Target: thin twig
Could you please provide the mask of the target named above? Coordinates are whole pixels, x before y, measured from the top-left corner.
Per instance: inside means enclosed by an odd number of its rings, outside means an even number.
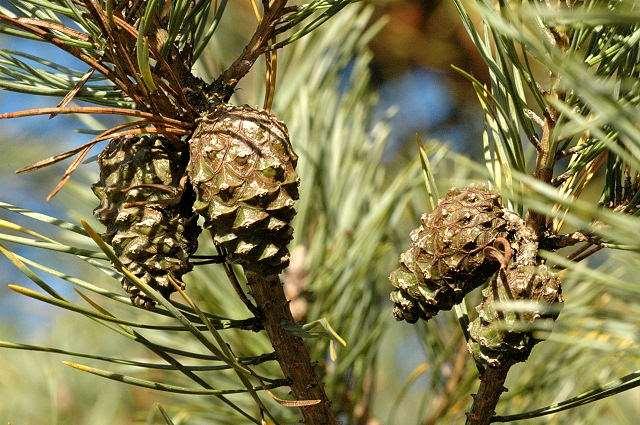
[[[46,108],[36,108],[0,114],[0,119],[9,119],[41,115],[56,114],[96,114],[119,115],[145,118],[153,122],[164,122],[179,127],[190,127],[191,125],[183,121],[171,118],[161,116],[148,112],[126,108],[104,107],[48,107]]]
[[[241,55],[212,83],[205,90],[207,95],[213,103],[224,102],[228,101],[231,97],[237,84],[250,70],[257,59],[263,54],[267,52],[270,40],[275,36],[275,24],[284,12],[287,0],[274,0],[273,4],[266,9],[262,18],[252,37],[244,49]]]

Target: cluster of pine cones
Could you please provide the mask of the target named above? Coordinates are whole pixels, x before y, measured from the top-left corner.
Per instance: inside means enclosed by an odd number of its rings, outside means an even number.
[[[531,331],[531,325],[540,318],[556,319],[558,311],[554,306],[562,302],[560,280],[539,258],[537,235],[520,217],[504,208],[499,194],[479,185],[450,190],[440,201],[433,211],[421,217],[421,226],[410,233],[410,247],[401,254],[399,267],[389,275],[394,289],[390,296],[394,306],[393,313],[396,319],[414,323],[420,319],[428,320],[443,310],[449,310],[474,289],[491,280],[491,284],[483,291],[483,300],[477,308],[478,316],[469,326],[469,349],[479,363],[495,367],[525,360],[538,340]],[[498,303],[506,304],[513,301],[527,301],[535,306],[520,312],[499,310]]]
[[[297,157],[290,143],[286,126],[271,113],[246,106],[221,105],[201,118],[190,140],[178,140],[156,135],[113,139],[99,157],[100,179],[92,188],[101,203],[94,213],[106,227],[105,238],[121,261],[134,275],[166,297],[183,284],[182,277],[192,269],[190,260],[197,247],[197,239],[201,231],[198,221],[200,215],[226,260],[242,265],[248,273],[276,276],[289,264],[288,244],[292,238],[291,222],[295,214],[294,204],[298,197]],[[555,313],[533,310],[522,313],[504,313],[495,308],[496,301],[527,300],[551,305],[562,302],[559,278],[539,260],[537,237],[520,218],[503,207],[500,195],[484,187],[472,186],[449,191],[432,212],[421,217],[421,226],[412,232],[410,247],[400,256],[400,266],[389,275],[395,289],[390,295],[396,319],[414,323],[419,319],[428,320],[442,310],[449,310],[470,292],[495,276],[494,283],[483,291],[483,300],[477,309],[478,317],[469,325],[470,347],[477,360],[492,366],[526,359],[536,340],[530,332],[518,330],[523,321],[531,323],[541,317],[555,318]],[[152,309],[155,301],[124,277],[122,284],[136,306]]]
[[[166,297],[175,291],[176,285],[184,287],[183,276],[192,269],[190,259],[196,250],[199,233],[198,215],[203,215],[205,228],[209,229],[216,244],[225,254],[226,260],[243,265],[245,270],[276,276],[287,266],[289,259],[287,245],[292,237],[291,221],[295,213],[293,206],[298,196],[298,178],[295,170],[297,159],[290,143],[286,126],[271,113],[246,106],[222,105],[200,118],[198,125],[190,140],[172,139],[157,135],[113,139],[99,157],[100,179],[92,188],[101,203],[94,213],[106,228],[103,238],[110,244],[121,261],[134,275]],[[121,283],[135,305],[152,309],[154,301],[124,277]]]

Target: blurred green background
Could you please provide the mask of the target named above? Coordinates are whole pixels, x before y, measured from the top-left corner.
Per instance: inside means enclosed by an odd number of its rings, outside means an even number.
[[[392,320],[386,276],[405,244],[405,237],[426,207],[414,140],[418,133],[428,144],[439,188],[443,191],[478,176],[453,154],[445,155],[442,147],[480,160],[483,117],[470,83],[450,67],[455,64],[486,83],[487,69],[469,38],[451,1],[379,0],[363,13],[354,5],[308,40],[304,47],[287,47],[281,55],[275,109],[289,125],[294,145],[301,155],[303,185],[294,245],[310,296],[302,310],[311,318],[327,317],[349,344],[340,352],[337,368],[327,361],[328,386],[335,397],[348,386],[349,373],[362,375],[362,387],[352,392],[361,398],[335,403],[348,411],[342,415],[346,424],[460,424],[474,388],[474,372],[452,312],[426,325],[410,326]],[[639,367],[637,293],[604,291],[597,281],[577,277],[566,284],[568,304],[559,321],[557,337],[535,350],[531,360],[510,372],[515,379],[501,405],[501,411],[517,412],[559,401]],[[0,422],[15,424],[106,424],[163,423],[154,404],[159,402],[172,413],[175,424],[242,423],[237,417],[223,415],[206,397],[171,396],[105,380],[64,367],[60,361],[68,357],[0,349]],[[66,165],[57,165],[32,174],[15,176],[13,170],[90,139],[76,129],[108,127],[110,120],[59,116],[52,120],[41,117],[0,122],[3,153],[0,158],[1,200],[76,222],[90,217],[94,202],[87,188],[96,176],[95,162],[82,168],[69,186],[49,204],[43,200]],[[85,318],[21,297],[2,287],[0,291],[0,339],[147,360],[150,354]],[[248,1],[234,1],[205,57],[195,69],[205,79],[217,75],[242,48],[256,21]],[[531,423],[635,424],[640,416],[640,395],[634,391],[602,402]],[[211,311],[232,311],[239,306],[224,298],[230,293],[217,287],[218,265],[193,273],[188,290]],[[118,283],[96,273],[94,269],[48,252],[15,247],[16,252],[92,282],[117,290]],[[0,47],[52,58],[82,70],[84,65],[44,45],[0,35]],[[594,258],[591,263],[623,281],[635,277],[640,268],[637,258],[622,255]],[[240,86],[233,102],[261,105],[264,67],[261,62]],[[0,112],[57,104],[57,100],[0,91]],[[6,260],[0,261],[0,282],[26,285],[27,279]],[[46,280],[68,297],[77,297],[57,279]],[[327,357],[326,342],[315,348],[317,355]],[[233,340],[248,350],[255,349],[239,336]],[[351,298],[367,299],[367,303],[339,303]],[[327,166],[316,169],[314,159]],[[338,314],[353,311],[353,318]]]

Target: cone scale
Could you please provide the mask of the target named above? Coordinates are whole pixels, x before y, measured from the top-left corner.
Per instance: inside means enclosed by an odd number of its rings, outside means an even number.
[[[535,344],[542,341],[542,337],[533,333],[537,321],[544,320],[556,320],[563,300],[561,293],[561,279],[540,259],[537,235],[533,228],[527,225],[520,217],[512,214],[510,219],[517,230],[508,243],[508,254],[503,260],[500,271],[486,288],[482,292],[483,300],[476,308],[478,315],[469,325],[468,330],[469,338],[467,342],[469,349],[475,360],[480,372],[480,384],[467,416],[466,425],[488,425],[495,414],[495,409],[502,393],[506,391],[505,384],[509,370],[516,363],[526,361]]]
[[[562,301],[560,278],[546,265],[541,263],[538,253],[539,248],[535,233],[518,218],[514,218],[520,229],[511,242],[512,258],[503,273],[498,274],[488,287],[482,291],[483,298],[481,304],[476,308],[478,315],[469,325],[470,339],[468,343],[470,351],[478,363],[488,368],[508,368],[516,363],[524,361],[528,358],[535,344],[542,340],[534,335],[533,327],[538,320],[556,320]],[[526,307],[515,310],[508,309],[509,303],[526,302]]]
[[[222,105],[201,119],[190,143],[190,159],[188,173],[197,195],[195,210],[202,215],[216,245],[222,249],[228,261],[242,265],[262,322],[276,353],[280,367],[289,380],[294,397],[300,400],[314,400],[314,404],[301,407],[305,423],[323,425],[337,424],[321,381],[317,377],[311,358],[302,338],[290,332],[294,322],[279,275],[289,263],[288,245],[293,233],[291,222],[295,214],[294,204],[298,197],[298,177],[295,170],[297,158],[290,143],[286,126],[271,113],[246,106]]]
[[[294,204],[298,197],[298,178],[295,170],[297,158],[290,143],[286,126],[271,113],[246,106],[221,106],[201,120],[190,142],[190,160],[188,172],[197,195],[195,210],[205,218],[205,228],[209,229],[216,245],[225,251],[228,261],[242,265],[247,270],[277,275],[289,264],[288,244],[292,238],[291,221],[295,215]]]
[[[193,193],[184,182],[185,169],[187,161],[186,153],[174,141],[154,135],[130,138],[113,139],[99,156],[100,179],[92,188],[101,203],[94,212],[98,220],[107,227],[103,237],[113,248],[123,265],[146,283],[167,297],[175,290],[172,280],[182,285],[182,276],[191,270],[189,256],[195,252],[200,229],[197,224],[197,217],[192,211]],[[121,283],[135,305],[145,308],[152,308],[156,303],[124,277]]]
[[[393,313],[396,319],[414,323],[419,319],[428,320],[442,310],[448,310],[461,301],[467,293],[486,282],[488,278],[496,272],[499,266],[495,258],[485,255],[485,248],[494,243],[498,237],[507,238],[513,230],[505,216],[505,212],[498,194],[479,185],[450,190],[441,200],[433,211],[421,217],[421,226],[411,232],[409,248],[401,254],[399,267],[390,274],[390,280],[395,289],[389,297],[394,304]]]
[[[448,310],[461,301],[471,291],[489,281],[502,267],[501,278],[507,277],[504,283],[517,298],[553,304],[561,301],[559,281],[547,267],[542,264],[538,255],[538,242],[535,234],[520,217],[504,208],[498,193],[481,186],[470,186],[450,190],[439,202],[433,211],[421,217],[421,226],[410,233],[410,247],[401,254],[399,267],[389,275],[394,289],[389,296],[394,305],[393,313],[396,319],[414,323],[419,319],[428,320],[442,310]],[[475,323],[473,329],[482,345],[496,343],[488,338],[488,323],[497,320],[496,311],[490,311],[494,300],[490,287],[484,293],[485,300],[479,309],[483,324]],[[474,346],[475,351],[480,355],[480,347]]]

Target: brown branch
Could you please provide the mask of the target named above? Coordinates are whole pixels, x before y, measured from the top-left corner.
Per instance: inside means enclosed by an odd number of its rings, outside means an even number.
[[[506,389],[504,385],[511,364],[498,367],[488,367],[480,372],[480,385],[477,394],[473,395],[473,403],[471,409],[467,414],[467,418],[465,425],[489,425],[495,413],[495,408],[502,394]]]
[[[181,128],[187,128],[191,125],[182,121],[147,112],[132,109],[122,108],[96,107],[67,107],[63,108],[55,107],[49,107],[45,108],[36,108],[0,114],[0,119],[9,119],[41,115],[56,114],[96,114],[119,115],[145,118],[152,122],[159,122],[164,123]]]
[[[551,152],[551,141],[552,133],[556,123],[556,119],[550,111],[546,111],[544,120],[542,124],[542,135],[539,141],[536,167],[532,177],[545,183],[550,184],[553,178],[553,169],[555,162],[555,152]],[[545,232],[547,224],[545,215],[535,211],[529,211],[527,218],[527,224],[540,236]]]
[[[278,276],[247,271],[247,279],[254,298],[261,313],[261,320],[276,353],[277,359],[284,374],[289,381],[294,397],[298,400],[312,401],[319,400],[317,404],[300,407],[306,425],[337,425],[337,421],[331,408],[331,404],[327,397],[322,383],[317,376],[308,351],[302,338],[293,334],[287,329],[287,325],[293,327],[294,323],[282,285]]]
[[[229,100],[232,95],[237,84],[250,70],[255,62],[260,56],[268,51],[268,47],[270,40],[275,36],[275,24],[282,15],[286,6],[287,0],[275,0],[271,6],[266,10],[261,20],[252,37],[244,49],[241,55],[212,83],[205,89],[207,95],[213,103],[225,102]]]

